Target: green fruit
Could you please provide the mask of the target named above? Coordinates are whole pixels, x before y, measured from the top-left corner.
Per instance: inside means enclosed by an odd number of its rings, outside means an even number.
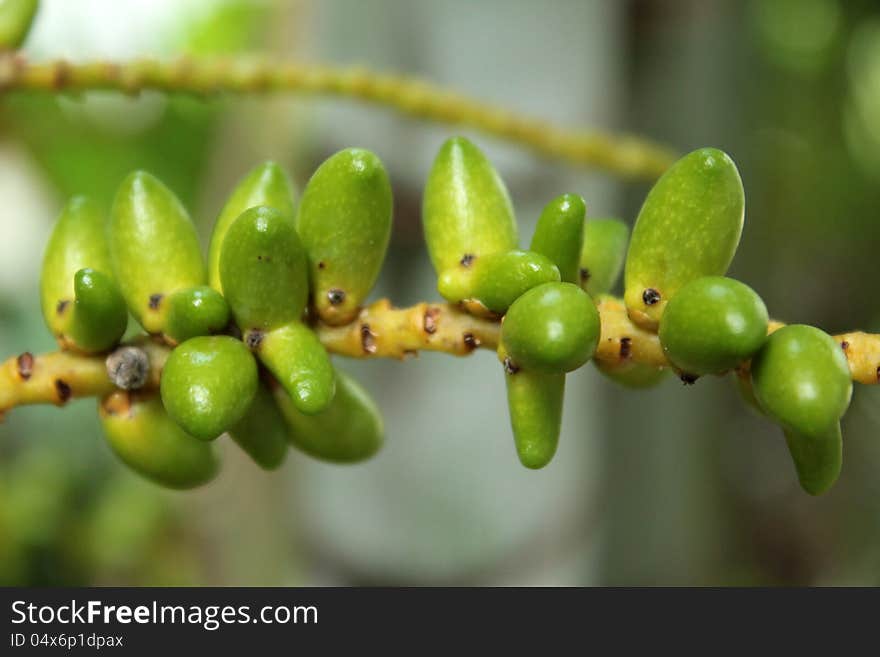
[[[164,330],[164,336],[174,343],[178,344],[196,336],[220,332],[227,327],[229,320],[229,308],[223,296],[213,288],[206,286],[201,286],[178,291],[169,297]]]
[[[296,195],[295,188],[281,167],[274,162],[268,161],[255,167],[238,183],[220,213],[215,223],[208,252],[208,273],[210,286],[219,292],[223,292],[220,274],[220,257],[222,245],[229,227],[244,211],[253,207],[264,206],[272,207],[288,217],[293,217],[295,211]]]
[[[768,327],[768,312],[762,300],[750,287],[734,279],[713,276],[696,279],[682,286],[668,304],[660,321],[659,337],[664,350],[671,363],[683,372],[694,375],[720,374],[733,368],[747,360],[759,349],[766,339]]]
[[[99,403],[99,414],[106,439],[117,456],[131,468],[155,482],[168,487],[181,489],[192,488],[206,483],[215,477],[219,469],[219,461],[211,444],[198,440],[181,429],[166,413],[158,396],[143,397],[136,394],[119,391],[111,394]]]
[[[656,386],[666,378],[669,370],[629,360],[622,363],[611,366],[602,361],[594,360],[596,368],[604,375],[616,383],[628,388],[637,389],[645,389]]]
[[[741,179],[733,161],[723,151],[704,147],[681,158],[662,176],[650,191],[641,209],[633,231],[625,266],[625,302],[631,319],[642,328],[656,330],[666,304],[686,282],[704,276],[720,276],[726,273],[740,240],[744,216],[744,195]]]
[[[337,376],[337,393],[331,405],[322,413],[310,416],[299,412],[282,388],[275,389],[275,393],[279,406],[289,425],[288,437],[292,444],[306,453],[323,460],[343,463],[361,461],[374,455],[382,446],[384,429],[380,412],[366,390],[345,373],[339,372]]]
[[[284,462],[288,450],[286,422],[272,394],[265,384],[259,384],[252,402],[243,418],[229,428],[228,432],[233,440],[261,467],[267,470],[277,469]]]
[[[112,269],[105,236],[105,214],[96,203],[83,197],[75,197],[66,206],[55,225],[44,255],[41,276],[41,304],[44,318],[49,329],[64,346],[88,353],[104,351],[116,345],[126,330],[128,312],[119,289],[111,275]]]
[[[508,252],[491,254],[475,260],[466,269],[458,268],[444,272],[439,278],[438,289],[443,297],[452,302],[467,301],[476,301],[489,311],[499,314],[505,313],[512,303],[528,290],[547,282],[558,282],[560,278],[559,270],[553,262],[545,256],[535,252],[514,250]]]
[[[128,176],[119,187],[112,207],[109,228],[109,242],[114,271],[124,298],[134,316],[147,332],[156,334],[164,332],[169,298],[174,292],[205,284],[206,273],[196,230],[186,210],[176,196],[158,179],[146,172],[136,171]]]
[[[220,273],[224,294],[234,317],[242,331],[253,329],[271,330],[301,318],[308,296],[307,264],[305,251],[295,230],[292,218],[273,208],[257,207],[246,210],[229,228],[220,256]]]
[[[580,196],[573,194],[564,194],[549,202],[540,215],[530,247],[531,251],[545,255],[558,267],[562,282],[578,283],[581,254],[584,238],[584,228],[586,213],[586,204]]]
[[[597,346],[600,333],[600,318],[592,299],[576,285],[569,283],[547,283],[527,291],[512,304],[504,319],[501,331],[501,341],[509,357],[518,368],[555,373],[572,371],[580,367],[592,357]]]
[[[764,345],[752,360],[751,369],[754,394],[762,409],[782,426],[803,487],[810,494],[820,494],[836,480],[840,470],[839,439],[839,421],[848,407],[852,392],[851,374],[844,354],[833,338],[817,328],[803,325],[789,325],[779,329],[769,336]]]
[[[521,463],[526,467],[532,469],[542,468],[552,460],[557,448],[561,426],[565,381],[565,373],[547,373],[523,370],[516,370],[508,365],[505,376],[510,419],[517,451]]]
[[[431,260],[438,275],[490,254],[509,251],[518,247],[517,227],[512,205],[504,184],[491,164],[479,149],[464,137],[450,138],[443,144],[433,164],[424,191],[422,214],[426,241]]]
[[[584,230],[583,247],[580,255],[579,268],[579,282],[582,288],[593,297],[611,292],[616,285],[623,267],[629,236],[629,227],[618,219],[608,218],[606,219],[591,219],[587,221]]]
[[[257,387],[257,368],[253,357],[241,341],[228,336],[199,336],[186,341],[172,351],[163,368],[161,378],[161,390],[162,402],[170,417],[188,433],[202,440],[213,440],[242,419],[249,408]]]
[[[318,314],[323,321],[335,325],[351,322],[378,278],[390,240],[392,213],[392,192],[387,173],[378,157],[370,151],[350,147],[331,156],[317,169],[306,186],[296,220],[296,227],[309,258],[312,299]]]
[[[38,0],[1,0],[0,5],[0,51],[17,49],[25,41],[38,7]]]

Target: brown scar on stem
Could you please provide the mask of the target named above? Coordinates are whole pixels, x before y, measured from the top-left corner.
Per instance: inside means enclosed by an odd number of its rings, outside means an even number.
[[[70,385],[61,379],[55,379],[55,389],[60,403],[64,404],[72,397],[72,391]]]
[[[505,357],[503,363],[503,367],[506,374],[513,375],[517,373],[520,368],[514,363],[510,357]]]
[[[624,360],[630,357],[631,353],[631,345],[632,339],[629,337],[620,337],[620,349],[619,354],[621,359]]]
[[[148,305],[151,310],[156,310],[159,306],[162,300],[163,296],[161,293],[150,294]]]
[[[29,352],[24,352],[16,359],[18,373],[22,380],[27,381],[31,376],[33,372],[34,360],[33,354]]]
[[[440,314],[440,309],[435,307],[429,307],[425,310],[423,322],[423,328],[425,332],[430,335],[435,333],[437,329],[437,323],[436,319]]]
[[[252,350],[258,349],[266,334],[261,330],[257,329],[253,329],[248,331],[245,338],[245,342],[248,348]]]
[[[842,341],[841,341],[840,345],[845,353],[848,349],[850,345],[848,341],[844,340]]]
[[[463,334],[463,342],[468,351],[472,351],[479,347],[480,343],[480,340],[470,332],[468,332]]]
[[[64,312],[70,304],[70,300],[59,300],[56,306],[56,314],[60,315],[64,313]]]
[[[365,353],[372,354],[378,350],[375,342],[376,335],[371,330],[369,324],[363,323],[360,328],[361,344],[362,348]]]
[[[413,358],[418,357],[418,351],[413,349],[405,349],[402,354],[402,359]]]

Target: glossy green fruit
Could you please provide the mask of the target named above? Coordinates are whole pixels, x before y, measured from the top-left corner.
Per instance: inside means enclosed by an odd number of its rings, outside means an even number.
[[[38,7],[38,0],[1,0],[0,5],[0,51],[18,49],[26,38]]]
[[[710,276],[696,279],[682,286],[668,304],[660,321],[659,335],[662,346],[671,363],[683,372],[694,375],[720,374],[734,368],[757,352],[766,339],[769,321],[766,306],[758,295],[749,286],[730,278]]]
[[[143,397],[135,394],[118,391],[104,398],[99,404],[99,414],[106,439],[117,456],[131,468],[155,482],[168,487],[182,489],[192,488],[206,483],[215,477],[219,469],[219,461],[212,445],[189,435],[172,420],[165,411],[158,396]]]
[[[230,315],[229,307],[221,294],[211,287],[201,286],[177,291],[169,297],[164,329],[164,336],[176,345],[193,337],[220,332],[228,326]]]
[[[546,373],[523,370],[517,370],[506,365],[505,377],[510,418],[515,444],[520,461],[526,468],[535,469],[542,468],[551,461],[556,452],[561,426],[565,381],[565,373]]]
[[[220,273],[224,294],[236,321],[243,332],[252,329],[270,330],[300,319],[308,299],[308,279],[306,253],[297,235],[292,218],[273,208],[258,207],[247,210],[229,226],[220,256]]]
[[[803,325],[791,325],[780,328],[768,337],[764,345],[752,360],[751,369],[754,394],[762,409],[783,427],[803,488],[812,494],[819,494],[831,486],[839,474],[840,458],[838,453],[839,421],[848,407],[852,392],[851,375],[847,361],[839,345],[827,334],[816,328]]]
[[[265,384],[260,383],[257,387],[253,400],[243,418],[229,428],[228,432],[234,441],[261,467],[267,470],[277,469],[284,461],[288,452],[287,431],[287,424],[271,392]]]
[[[439,278],[438,289],[442,296],[452,302],[467,300],[477,302],[492,313],[503,314],[517,298],[530,289],[547,282],[558,282],[560,278],[559,270],[549,258],[541,254],[529,251],[512,250],[507,252],[491,254],[473,261],[467,270],[458,268],[444,272]]]
[[[296,227],[309,258],[312,299],[318,314],[323,321],[335,325],[348,323],[353,319],[377,280],[386,254],[391,232],[392,210],[392,192],[387,173],[379,158],[370,151],[350,147],[331,156],[317,169],[306,186],[296,219]]]
[[[220,257],[222,245],[230,226],[244,211],[254,207],[263,206],[272,207],[288,217],[294,217],[296,200],[296,189],[282,168],[274,162],[268,161],[255,167],[239,182],[226,202],[215,223],[208,252],[208,273],[210,286],[219,292],[223,293],[222,282],[220,276]]]
[[[147,332],[157,334],[164,332],[168,305],[168,297],[179,290],[202,285],[206,282],[206,271],[196,230],[186,210],[176,196],[158,179],[143,171],[136,171],[124,179],[117,192],[111,212],[108,235],[114,272],[130,311]]]
[[[431,260],[438,275],[490,254],[509,251],[518,247],[517,227],[513,209],[506,187],[492,165],[478,148],[464,137],[454,137],[444,143],[435,159],[424,190],[422,214],[426,241]]]
[[[41,304],[44,318],[49,329],[65,347],[88,353],[104,351],[117,344],[126,329],[128,313],[124,300],[112,275],[112,266],[105,236],[105,214],[98,204],[84,197],[75,197],[65,207],[54,227],[44,255],[41,276]]]
[[[633,361],[627,361],[612,367],[603,361],[595,360],[596,368],[605,376],[618,384],[631,389],[645,389],[653,387],[662,382],[669,373],[668,369],[655,367],[646,364]]]
[[[200,336],[188,340],[175,348],[168,357],[161,374],[161,395],[163,404],[170,417],[188,433],[202,440],[213,440],[244,417],[255,394],[258,383],[256,361],[242,342],[229,336]]]
[[[600,332],[600,317],[592,300],[579,286],[569,283],[546,283],[530,290],[517,299],[511,306],[505,317],[501,331],[501,341],[509,356],[517,367],[544,372],[567,372],[579,368],[593,356],[598,343]]]
[[[564,282],[578,283],[581,254],[584,238],[584,227],[586,215],[586,204],[580,196],[573,194],[564,194],[549,202],[540,215],[530,246],[531,251],[545,255],[556,265]]]
[[[633,231],[625,266],[625,301],[631,320],[645,329],[656,330],[667,303],[685,283],[703,276],[720,276],[726,273],[740,240],[744,217],[744,195],[741,179],[733,161],[723,151],[704,147],[681,158],[662,176],[650,191],[641,209]]]
[[[279,406],[289,425],[288,437],[292,444],[311,456],[327,461],[343,463],[362,461],[374,455],[382,446],[384,429],[380,412],[366,390],[345,373],[339,372],[337,376],[338,391],[331,405],[322,413],[310,416],[299,412],[282,388],[275,389],[275,393]]]
[[[582,288],[593,297],[611,292],[617,284],[625,260],[629,235],[629,228],[622,220],[610,218],[603,219],[591,219],[585,224],[583,243],[579,264],[579,282]]]

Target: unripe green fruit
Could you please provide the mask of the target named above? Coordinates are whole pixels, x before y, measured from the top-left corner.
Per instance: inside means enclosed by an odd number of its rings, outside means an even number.
[[[287,424],[272,394],[265,384],[260,383],[257,387],[254,397],[244,417],[227,430],[231,437],[262,469],[271,470],[278,468],[284,461],[288,452],[287,433]]]
[[[747,360],[759,349],[766,339],[769,321],[766,306],[758,295],[748,286],[733,279],[713,276],[696,279],[684,285],[669,302],[660,321],[659,335],[662,346],[671,363],[683,372],[694,375],[720,374],[733,368]]]
[[[586,204],[580,196],[573,194],[564,194],[549,202],[540,215],[530,246],[531,251],[545,255],[556,265],[564,282],[578,283],[581,253],[584,239],[584,228],[586,213]]]
[[[703,276],[720,276],[726,273],[740,240],[744,216],[744,195],[741,179],[733,161],[723,151],[704,147],[681,158],[659,179],[649,193],[641,209],[633,231],[625,266],[625,301],[631,320],[645,329],[656,330],[667,303],[685,283]]]
[[[561,426],[565,381],[565,373],[547,373],[524,370],[519,370],[506,366],[505,377],[510,418],[515,444],[520,461],[526,467],[532,469],[542,468],[551,461],[556,452]]]
[[[168,297],[178,290],[204,285],[206,278],[206,271],[196,230],[185,208],[171,190],[155,177],[143,171],[136,171],[124,179],[117,192],[111,212],[108,235],[114,272],[130,311],[147,332],[157,334],[164,332],[168,305]]]
[[[227,200],[214,225],[208,255],[208,273],[210,286],[219,292],[223,293],[222,282],[220,276],[220,256],[223,242],[230,226],[244,211],[254,207],[263,206],[272,207],[288,217],[293,217],[295,212],[296,190],[289,178],[280,166],[274,162],[268,161],[255,167],[239,182]]]
[[[548,372],[567,372],[579,368],[592,357],[597,346],[600,333],[600,318],[592,299],[576,285],[569,283],[547,283],[527,291],[512,304],[504,319],[501,331],[501,342],[515,365],[524,369]]]
[[[99,404],[99,413],[104,433],[109,445],[119,458],[135,471],[159,484],[172,488],[185,489],[202,485],[213,479],[219,470],[219,461],[212,445],[189,435],[169,417],[157,395],[145,397],[132,393],[118,391],[103,399]]]
[[[816,328],[803,325],[790,325],[780,328],[768,337],[764,345],[752,360],[751,370],[754,393],[762,409],[782,426],[803,487],[809,493],[818,494],[828,489],[837,478],[841,466],[839,421],[848,407],[852,391],[851,375],[847,361],[839,345],[827,334]]]
[[[487,158],[474,144],[461,136],[445,141],[434,162],[425,186],[422,211],[425,237],[431,260],[438,276],[465,263],[493,253],[506,252],[518,247],[517,227],[512,205],[505,185]]]
[[[238,325],[244,331],[252,329],[270,330],[301,318],[308,296],[308,287],[306,254],[294,227],[293,219],[272,208],[259,207],[246,210],[228,229],[220,256],[220,274],[225,298]]]
[[[629,227],[619,219],[607,218],[605,219],[590,219],[585,224],[582,250],[579,263],[579,282],[582,288],[594,298],[602,294],[610,293],[616,285],[623,267],[629,236]]]
[[[222,295],[213,288],[206,286],[201,286],[177,291],[169,297],[164,332],[165,337],[177,345],[193,337],[220,332],[228,326],[230,313],[228,305]]]
[[[0,51],[13,50],[21,46],[26,38],[38,7],[38,0],[1,0],[0,5]]]
[[[229,336],[200,336],[188,340],[175,348],[169,356],[162,371],[161,382],[162,402],[170,417],[188,433],[202,440],[213,440],[243,418],[255,394],[258,383],[256,361],[242,342]]]
[[[558,282],[560,278],[559,270],[553,262],[545,256],[535,252],[514,250],[509,252],[491,254],[474,260],[467,268],[460,267],[443,273],[439,278],[438,290],[447,300],[455,303],[464,300],[477,302],[487,310],[497,314],[503,314],[517,298],[530,289],[547,282]]]
[[[386,254],[391,232],[392,208],[392,192],[387,173],[378,157],[370,151],[350,147],[330,157],[316,170],[306,186],[296,219],[296,228],[308,255],[313,304],[322,321],[335,325],[348,323],[353,319],[377,280]]]
[[[279,406],[289,425],[288,438],[293,445],[313,457],[332,462],[345,463],[361,461],[373,456],[382,446],[384,429],[380,412],[366,390],[344,372],[338,372],[337,377],[337,393],[329,407],[322,413],[310,416],[299,412],[283,389],[275,389],[275,395]]]
[[[632,361],[626,361],[621,364],[610,366],[602,361],[594,360],[596,367],[602,374],[618,384],[631,389],[645,389],[656,386],[664,380],[670,370]]]
[[[127,326],[128,311],[118,287],[111,275],[112,269],[105,234],[105,214],[98,204],[83,197],[75,197],[66,206],[54,227],[44,255],[41,277],[41,304],[44,318],[49,329],[65,347],[88,353],[104,351],[118,343]]]

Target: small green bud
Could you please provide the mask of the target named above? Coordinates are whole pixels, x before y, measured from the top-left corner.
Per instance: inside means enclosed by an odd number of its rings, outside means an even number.
[[[451,302],[468,301],[475,301],[492,313],[503,314],[517,298],[530,289],[547,282],[558,282],[560,278],[559,270],[548,257],[535,252],[514,250],[507,252],[490,254],[474,260],[466,268],[460,267],[444,272],[439,278],[438,289],[442,296]]]
[[[318,415],[307,415],[300,412],[282,388],[275,389],[275,393],[279,406],[289,425],[288,439],[296,447],[316,458],[333,462],[346,463],[364,460],[374,455],[382,446],[384,429],[381,415],[375,403],[363,387],[343,372],[337,372],[337,393],[329,407]]]
[[[272,470],[278,468],[284,461],[288,452],[287,431],[287,424],[272,394],[264,383],[257,386],[255,396],[243,418],[229,428],[228,432],[233,440],[263,469]]]
[[[213,288],[206,286],[200,286],[177,291],[168,298],[164,334],[173,343],[178,344],[196,336],[217,333],[226,328],[229,322],[229,308],[223,296]]]
[[[551,461],[556,452],[561,427],[565,381],[565,373],[546,373],[524,370],[517,370],[506,364],[505,376],[510,419],[517,451],[521,463],[526,467],[532,469],[542,468]]]
[[[600,332],[600,318],[592,299],[579,287],[570,283],[546,283],[530,290],[517,299],[511,306],[505,317],[501,331],[501,339],[508,356],[518,368],[554,373],[571,371],[580,367],[592,357],[597,346]]]
[[[248,410],[257,388],[257,367],[253,357],[241,341],[228,336],[200,336],[188,340],[175,348],[169,356],[162,371],[160,388],[164,407],[175,422],[190,434],[202,440],[213,440],[240,420]]]
[[[208,272],[210,285],[219,292],[223,292],[220,274],[220,257],[222,245],[229,227],[245,210],[259,206],[272,207],[288,217],[294,217],[296,200],[296,189],[282,168],[274,162],[268,161],[255,167],[238,183],[220,213],[215,223],[208,252]]]
[[[258,207],[246,210],[229,228],[220,256],[220,273],[224,294],[234,317],[242,331],[253,329],[270,330],[301,318],[308,296],[307,264],[305,251],[294,228],[293,219],[272,208]]]
[[[207,277],[196,230],[185,208],[171,190],[155,177],[143,171],[136,171],[128,176],[119,187],[112,207],[109,228],[109,242],[114,271],[124,297],[132,313],[148,333],[159,334],[164,331],[169,297],[178,290],[204,285]]]
[[[730,278],[710,276],[696,279],[684,285],[669,302],[660,321],[659,335],[662,346],[671,363],[683,372],[694,375],[720,374],[733,368],[750,358],[759,349],[766,339],[768,327],[768,313],[765,305],[759,296],[749,286]]]
[[[591,219],[586,222],[579,266],[579,282],[582,288],[594,298],[602,294],[610,293],[617,284],[625,260],[629,235],[629,227],[619,219],[607,218],[605,219]]]
[[[387,173],[379,158],[370,151],[350,147],[331,156],[316,170],[306,186],[296,220],[296,228],[309,257],[312,300],[320,318],[329,324],[338,325],[352,321],[378,278],[390,240],[392,213],[392,192]]]
[[[0,5],[0,51],[17,49],[24,43],[38,8],[38,0],[1,0]]]
[[[88,353],[105,351],[118,343],[127,326],[128,311],[118,287],[111,275],[112,269],[105,234],[105,214],[98,204],[83,197],[75,197],[66,206],[55,225],[44,255],[41,277],[41,304],[44,318],[49,329],[65,347]]]
[[[586,213],[586,204],[580,196],[573,194],[564,194],[549,202],[540,215],[530,247],[531,251],[545,255],[558,267],[562,282],[579,283],[579,268],[584,236],[584,228]]]
[[[438,275],[460,266],[470,260],[518,248],[517,226],[512,205],[504,183],[483,153],[466,138],[456,137],[445,141],[434,162],[425,187],[423,201],[423,218],[425,237],[431,260]]]
[[[99,414],[107,442],[119,458],[135,471],[159,484],[172,488],[184,489],[197,487],[212,480],[219,470],[219,461],[212,445],[189,435],[169,417],[157,395],[145,397],[135,393],[117,391],[99,402]]]
[[[625,266],[625,301],[631,320],[647,330],[656,330],[667,303],[685,283],[703,276],[721,276],[726,273],[740,240],[744,216],[744,195],[741,179],[733,161],[723,151],[704,147],[681,158],[659,179],[649,193],[641,209],[633,231]]]
[[[827,334],[816,328],[803,325],[788,325],[770,335],[752,360],[751,369],[754,394],[763,410],[782,426],[803,488],[813,495],[826,491],[837,478],[840,470],[839,439],[839,421],[848,408],[852,392],[851,375],[847,361],[838,344]]]

